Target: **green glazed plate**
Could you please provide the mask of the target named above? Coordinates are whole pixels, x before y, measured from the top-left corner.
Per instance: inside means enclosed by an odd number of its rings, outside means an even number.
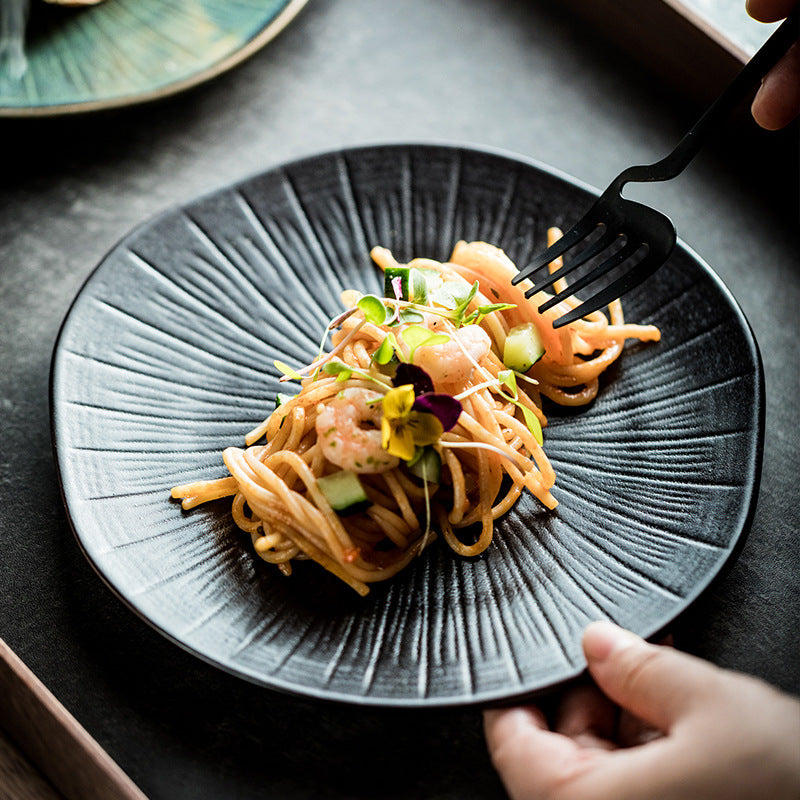
[[[25,67],[21,77],[13,74],[22,70],[8,57],[0,58],[0,116],[45,116],[124,106],[170,95],[208,80],[246,59],[279,33],[304,6],[306,0],[108,0],[98,5],[78,8],[48,6],[40,0],[32,0],[24,47]],[[23,4],[24,0],[0,0],[0,3]]]

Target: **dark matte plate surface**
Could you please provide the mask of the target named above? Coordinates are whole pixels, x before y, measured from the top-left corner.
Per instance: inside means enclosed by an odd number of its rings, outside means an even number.
[[[172,485],[225,475],[220,455],[270,412],[278,385],[274,359],[303,364],[314,356],[324,322],[338,311],[341,288],[379,289],[380,282],[367,253],[374,244],[388,245],[401,260],[420,254],[444,260],[459,238],[497,243],[520,265],[541,248],[548,225],[569,226],[588,206],[590,191],[537,165],[499,154],[444,146],[409,145],[365,148],[327,154],[284,166],[160,216],[134,231],[109,254],[84,286],[65,321],[54,355],[52,385],[54,441],[66,504],[79,542],[100,575],[129,606],[169,638],[211,663],[266,686],[355,703],[424,706],[508,699],[543,690],[582,672],[581,630],[591,619],[610,618],[647,637],[664,628],[694,600],[738,549],[755,506],[762,444],[763,384],[757,347],[741,312],[713,272],[682,245],[654,279],[624,299],[627,319],[659,325],[664,336],[660,344],[629,345],[592,406],[578,413],[551,412],[544,445],[557,471],[557,510],[548,514],[527,496],[500,523],[491,549],[474,560],[458,558],[443,543],[364,600],[314,564],[301,564],[288,579],[253,557],[248,539],[230,523],[228,500],[186,513],[168,497]]]

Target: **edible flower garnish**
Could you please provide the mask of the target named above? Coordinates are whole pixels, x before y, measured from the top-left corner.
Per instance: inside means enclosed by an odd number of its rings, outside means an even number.
[[[412,411],[415,398],[413,388],[410,384],[393,388],[384,396],[383,403],[382,432],[382,446],[388,453],[405,461],[412,459],[418,446],[424,446],[436,442],[444,431],[440,421],[432,414]]]
[[[382,445],[390,454],[408,462],[414,458],[417,448],[436,443],[444,431],[454,427],[461,412],[461,404],[450,395],[433,392],[433,381],[423,369],[411,364],[400,364],[393,380],[394,388],[390,389],[383,398]]]

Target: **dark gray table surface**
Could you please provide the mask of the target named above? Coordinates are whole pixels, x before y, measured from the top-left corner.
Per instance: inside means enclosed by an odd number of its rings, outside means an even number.
[[[245,683],[202,663],[158,635],[120,603],[100,581],[78,549],[62,507],[49,440],[48,374],[53,343],[72,298],[97,262],[131,227],[160,210],[292,158],[338,147],[379,141],[436,140],[493,146],[533,157],[599,187],[629,163],[653,161],[668,151],[696,114],[682,99],[660,89],[639,66],[618,55],[553,4],[480,0],[314,0],[273,43],[239,68],[196,90],[155,104],[78,118],[0,122],[0,434],[0,634],[152,799],[277,797],[498,798],[504,795],[485,753],[479,713],[474,709],[402,712],[343,707],[284,696]],[[717,663],[759,676],[786,690],[800,693],[800,568],[798,486],[800,254],[797,219],[797,128],[771,135],[746,127],[709,146],[678,180],[635,193],[673,216],[681,238],[714,267],[742,306],[761,347],[766,377],[766,437],[761,495],[749,537],[737,562],[675,626],[676,643]]]

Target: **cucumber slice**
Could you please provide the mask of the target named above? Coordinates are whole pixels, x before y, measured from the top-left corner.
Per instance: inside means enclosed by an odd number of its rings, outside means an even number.
[[[390,298],[397,298],[392,282],[399,277],[401,295],[399,299],[421,304],[428,304],[431,293],[439,290],[442,286],[442,277],[436,270],[412,267],[400,266],[386,268],[384,274],[384,296]]]
[[[333,509],[340,515],[344,516],[354,514],[364,510],[371,505],[360,480],[356,474],[346,469],[317,479],[317,485]]]
[[[525,373],[542,357],[545,351],[538,329],[534,323],[526,323],[510,329],[505,342],[503,353],[503,362],[505,366],[518,372]]]
[[[407,465],[409,473],[429,483],[433,483],[437,484],[441,482],[441,458],[435,449],[429,446],[422,449],[421,455]]]

